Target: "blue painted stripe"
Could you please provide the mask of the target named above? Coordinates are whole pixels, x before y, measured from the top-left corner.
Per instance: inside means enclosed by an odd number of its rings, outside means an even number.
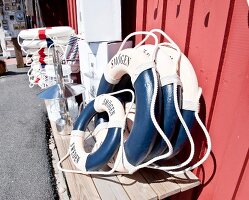
[[[169,159],[175,156],[181,151],[188,140],[188,137],[184,128],[182,124],[179,122],[177,127],[176,129],[178,132],[179,133],[175,135],[177,136],[173,138],[173,143],[172,141],[173,149],[173,153],[169,158]],[[191,131],[192,128],[194,124],[195,120],[194,111],[184,110],[182,110],[181,114],[186,124],[190,131]]]
[[[86,162],[86,170],[98,170],[102,168],[114,155],[117,151],[120,143],[121,132],[121,128],[112,128],[108,129],[107,135],[105,139],[99,148],[95,152],[88,155]],[[85,131],[88,125],[91,120],[97,113],[94,108],[94,100],[90,102],[89,102],[82,112],[81,113],[76,122],[74,126],[73,130],[78,130]]]
[[[46,64],[41,64],[41,66],[40,64],[41,68],[45,68]]]
[[[171,141],[175,133],[175,129],[178,119],[174,104],[174,88],[173,84],[169,84],[162,87],[161,86],[163,102],[162,103],[162,113],[157,113],[161,116],[162,120],[161,125],[162,123],[162,129],[169,140]],[[167,146],[161,135],[158,134],[155,144],[151,152],[146,159],[147,162],[157,156],[162,155],[167,148]],[[178,86],[177,89],[178,104],[182,105],[181,104],[181,88],[182,87]]]
[[[74,46],[73,45],[78,42],[79,38],[75,36],[70,36],[69,38],[68,45]]]
[[[85,131],[89,123],[94,116],[97,112],[95,110],[93,104],[94,106],[94,100],[90,102],[89,102],[81,113],[77,120],[76,120],[73,130],[78,130]]]
[[[136,166],[142,163],[150,152],[154,144],[156,138],[157,132],[155,127],[151,119],[150,112],[151,103],[154,90],[154,80],[152,70],[148,69],[141,73],[138,77],[134,84],[134,86],[136,93],[136,110],[134,122],[129,136],[127,140],[124,145],[126,155],[127,159],[132,165]],[[161,112],[161,105],[160,102],[156,108],[155,113]]]
[[[120,144],[121,134],[121,128],[109,128],[108,132],[104,141],[98,150],[88,156],[86,162],[86,170],[88,171],[92,170],[91,171],[97,170],[101,168],[114,156],[117,151]]]
[[[47,49],[48,48],[52,45],[54,44],[53,40],[49,39],[51,38],[46,38],[47,45]]]
[[[102,75],[99,85],[97,93],[97,96],[99,96],[99,95],[112,92],[114,90],[114,86],[116,85],[110,83],[107,81],[106,80],[104,76],[105,75]]]

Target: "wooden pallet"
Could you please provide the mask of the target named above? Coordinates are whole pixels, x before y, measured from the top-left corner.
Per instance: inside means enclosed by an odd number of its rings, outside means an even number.
[[[133,199],[135,200],[162,199],[180,192],[182,192],[195,187],[201,183],[196,176],[191,172],[175,176],[171,176],[164,172],[158,170],[146,169],[142,169],[132,175],[121,175],[113,176],[115,175],[108,176],[86,175],[71,173],[65,173],[65,177],[72,200],[102,199],[104,200],[119,199],[126,200]],[[64,157],[67,153],[70,139],[70,135],[60,135],[57,131],[54,122],[51,122],[52,131],[54,136],[57,149],[60,158]],[[66,169],[76,169],[69,158],[62,163],[62,167]]]

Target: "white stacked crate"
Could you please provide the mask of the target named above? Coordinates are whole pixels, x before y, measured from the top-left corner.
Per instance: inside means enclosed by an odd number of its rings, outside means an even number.
[[[100,79],[103,73],[105,67],[109,61],[115,54],[118,50],[121,43],[122,38],[121,21],[121,0],[90,0],[77,0],[77,9],[78,31],[79,34],[84,40],[79,41],[80,64],[81,76],[81,82],[85,85],[86,89],[85,96],[84,96],[86,103],[93,99],[96,95]],[[132,42],[128,42],[125,46],[125,48],[132,46]]]

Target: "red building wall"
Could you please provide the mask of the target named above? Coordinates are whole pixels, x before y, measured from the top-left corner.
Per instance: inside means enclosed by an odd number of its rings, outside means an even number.
[[[201,106],[205,109],[203,117],[210,132],[212,143],[212,154],[203,166],[194,172],[202,179],[202,185],[191,192],[177,195],[174,199],[218,199],[248,199],[248,193],[246,190],[249,184],[248,171],[249,123],[249,40],[248,17],[248,6],[246,0],[223,0],[217,1],[207,0],[203,1],[191,0],[159,0],[155,1],[141,0],[137,0],[136,30],[149,30],[153,28],[160,28],[170,35],[174,39],[189,58],[193,64],[198,77],[199,84],[203,89],[203,97],[204,101]],[[204,144],[201,138],[196,138],[198,142]],[[136,42],[141,41],[141,36],[136,38]]]
[[[77,15],[76,0],[67,0],[67,6],[68,22],[69,26],[71,26],[76,32],[76,33],[78,32],[77,19]]]

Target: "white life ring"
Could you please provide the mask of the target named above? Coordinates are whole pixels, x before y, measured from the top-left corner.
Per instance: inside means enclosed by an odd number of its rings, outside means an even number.
[[[178,75],[178,66],[167,53],[167,47],[163,46],[159,46],[156,56],[156,69],[159,75],[160,83],[160,88],[162,92],[162,112],[158,114],[162,120],[162,124],[161,124],[163,131],[165,135],[171,142],[174,137],[176,133],[175,130],[176,125],[179,121],[175,106],[175,98],[179,102],[181,102],[181,95],[177,95],[177,97],[174,97],[174,93],[175,87],[177,90],[177,94],[181,93],[181,83],[180,79]],[[148,161],[154,158],[163,154],[167,150],[168,146],[163,138],[158,133],[158,137],[154,146],[152,150],[148,156],[146,160]],[[138,50],[140,50],[150,57],[153,52],[155,45],[143,45],[138,47]],[[175,52],[175,60],[177,56],[180,57],[180,52]]]
[[[54,43],[58,45],[67,45],[67,44],[69,40],[69,36],[65,37],[62,37],[56,38],[52,40],[48,39],[50,40],[41,40],[37,39],[33,40],[29,39],[23,40],[21,44],[20,44],[25,50],[28,49],[36,49],[48,47]]]
[[[46,65],[48,64],[52,65],[53,63],[53,58],[50,56],[43,57],[39,56],[32,56],[32,62],[33,60],[32,65],[33,63],[37,64],[38,63]]]
[[[95,171],[100,169],[107,164],[110,159],[114,156],[118,149],[120,142],[122,132],[121,132],[125,122],[124,123],[125,116],[124,109],[120,101],[116,98],[106,94],[104,94],[97,97],[86,106],[82,112],[77,120],[71,133],[71,137],[70,142],[69,151],[71,159],[75,166],[83,172],[91,171]],[[95,152],[91,153],[87,153],[83,146],[84,142],[86,128],[91,120],[96,114],[101,112],[107,112],[109,117],[108,127],[108,131],[103,142]]]
[[[199,89],[197,77],[193,67],[188,58],[183,54],[181,56],[180,62],[179,73],[182,84],[183,89],[182,96],[182,109],[181,111],[183,118],[187,125],[189,129],[191,129],[195,121],[195,112],[199,112]],[[185,130],[182,125],[180,125],[178,134],[174,142],[174,151],[170,158],[174,156],[180,152],[186,142],[188,138],[188,137]],[[168,46],[168,47],[165,48],[165,52],[174,60],[176,59],[177,54],[174,48]]]
[[[154,67],[154,62],[150,61],[153,60],[139,50],[133,49],[124,49],[115,55],[108,64],[101,79],[99,86],[97,95],[108,93],[113,91],[113,87],[118,83],[124,74],[129,74],[132,80],[136,95],[136,108],[137,108],[135,120],[128,138],[124,144],[124,152],[123,163],[115,170],[120,171],[128,171],[143,162],[146,157],[151,150],[154,144],[156,137],[156,128],[150,116],[151,108],[151,102],[155,92],[159,92],[154,89],[156,83],[155,83],[154,79],[156,75]]]
[[[58,26],[56,27],[51,27],[35,28],[31,29],[23,30],[19,33],[19,37],[26,40],[38,39],[42,39],[58,37],[62,37],[69,36],[75,34],[75,30],[68,26]]]

